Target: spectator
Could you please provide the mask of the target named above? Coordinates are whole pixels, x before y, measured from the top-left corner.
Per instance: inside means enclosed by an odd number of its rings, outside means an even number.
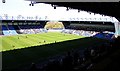
[[[32,63],[32,65],[30,69],[30,71],[38,71],[38,70],[35,63]]]
[[[85,60],[88,60],[90,57],[90,52],[88,48],[86,48],[84,52],[84,56]]]
[[[79,58],[79,53],[76,51],[73,55],[73,59],[74,63],[73,61],[74,65],[78,65],[79,60],[80,56]]]
[[[73,57],[71,56],[71,52],[69,52],[68,52],[66,57],[65,55],[65,59],[64,57],[62,61],[63,65],[63,69],[68,70],[68,71],[72,70],[73,61]]]
[[[51,61],[47,64],[46,69],[45,71],[60,71],[60,67],[59,69],[60,66],[59,61],[53,60],[55,61]]]

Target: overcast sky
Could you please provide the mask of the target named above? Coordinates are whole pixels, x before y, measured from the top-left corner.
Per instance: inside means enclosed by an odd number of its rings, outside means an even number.
[[[94,13],[91,14],[91,15],[88,13],[84,11],[82,11],[79,13],[78,14],[78,10],[72,10],[74,9],[67,11],[66,12],[66,7],[57,7],[57,9],[54,9],[51,5],[47,4],[39,3],[41,4],[36,4],[33,6],[29,6],[30,2],[31,1],[19,0],[6,0],[6,3],[4,3],[0,2],[0,15],[8,14],[10,16],[15,16],[19,15],[28,16],[37,16],[35,15],[39,16],[44,17],[42,16],[47,16],[53,19],[56,19],[54,18],[58,19],[62,17],[63,18],[69,18],[84,17],[90,17],[88,18],[93,17],[99,18],[102,17],[102,16],[98,14],[94,15]],[[106,17],[108,17],[107,15]]]

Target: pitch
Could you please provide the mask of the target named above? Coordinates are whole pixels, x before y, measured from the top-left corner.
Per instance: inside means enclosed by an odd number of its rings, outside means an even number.
[[[70,40],[81,38],[85,38],[82,36],[75,35],[71,34],[67,34],[58,32],[49,32],[47,33],[33,34],[23,34],[19,35],[7,36],[0,37],[0,40],[2,40],[2,49],[0,49],[0,53],[2,51],[14,50],[15,49],[27,48],[33,46],[42,45],[54,43],[65,41]]]

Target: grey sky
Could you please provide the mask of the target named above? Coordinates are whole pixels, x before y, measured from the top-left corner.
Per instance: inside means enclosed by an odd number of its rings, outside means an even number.
[[[78,11],[73,9],[68,11],[67,12],[65,7],[57,7],[57,9],[54,9],[51,5],[47,4],[39,3],[41,4],[36,4],[33,6],[29,6],[30,2],[31,1],[19,0],[6,0],[6,3],[4,3],[0,2],[0,15],[3,16],[4,14],[8,14],[10,16],[15,16],[19,15],[28,16],[37,16],[35,15],[40,16],[42,17],[47,16],[51,19],[55,19],[66,18],[71,18],[84,17],[82,18],[86,17],[91,18],[89,17],[93,18],[91,17],[99,18],[101,17],[102,19],[102,16],[98,14],[94,15],[93,12],[91,15],[88,13],[84,11],[81,11],[79,14]],[[107,15],[106,17],[108,17]]]

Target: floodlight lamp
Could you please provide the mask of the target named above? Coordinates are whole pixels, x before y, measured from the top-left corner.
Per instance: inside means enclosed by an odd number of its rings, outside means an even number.
[[[52,7],[55,7],[53,6],[55,5],[51,4]]]
[[[5,0],[2,0],[2,3],[5,3]]]
[[[31,5],[34,6],[33,2]]]
[[[69,9],[69,7],[67,7],[66,11],[70,10]]]
[[[56,6],[54,6],[54,9],[56,9]]]
[[[80,12],[79,8],[78,11],[79,12]]]
[[[31,4],[28,5],[31,6]]]

